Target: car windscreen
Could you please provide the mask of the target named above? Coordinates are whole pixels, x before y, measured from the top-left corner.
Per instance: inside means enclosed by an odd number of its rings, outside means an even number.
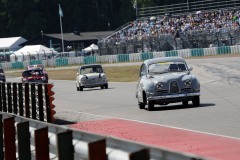
[[[103,73],[103,71],[102,67],[85,67],[80,69],[80,73],[81,75],[85,74],[94,73]]]
[[[22,73],[23,78],[24,77],[38,76],[44,76],[44,74],[42,70],[29,70]]]
[[[170,72],[179,72],[186,71],[187,69],[186,64],[183,62],[160,62],[158,63],[150,64],[149,67],[148,71],[151,75],[151,73],[154,74]]]

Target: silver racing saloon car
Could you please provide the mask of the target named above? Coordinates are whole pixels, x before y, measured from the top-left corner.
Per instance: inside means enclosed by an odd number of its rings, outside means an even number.
[[[144,61],[140,68],[139,75],[139,80],[137,86],[136,96],[138,103],[140,109],[144,109],[146,104],[149,111],[153,110],[155,104],[164,105],[171,103],[182,102],[183,106],[187,106],[189,101],[192,101],[193,106],[200,106],[200,84],[197,78],[189,72],[193,69],[188,67],[186,61],[180,57],[163,57],[159,58],[151,59]]]
[[[106,75],[103,70],[102,66],[98,64],[91,64],[87,65],[84,65],[77,68],[76,86],[78,92],[79,91],[83,91],[83,88],[90,88],[99,87],[102,89],[107,89],[108,87],[108,81]]]

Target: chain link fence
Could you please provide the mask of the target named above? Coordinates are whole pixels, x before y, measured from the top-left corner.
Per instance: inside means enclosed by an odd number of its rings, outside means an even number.
[[[204,48],[214,47],[229,46],[236,45],[240,44],[240,32],[239,28],[221,28],[223,29],[215,30],[191,31],[183,33],[179,33],[179,38],[172,34],[160,34],[160,35],[137,38],[127,39],[111,38],[103,40],[98,43],[100,55],[115,55],[122,54],[141,53],[152,52],[167,51],[183,49]]]

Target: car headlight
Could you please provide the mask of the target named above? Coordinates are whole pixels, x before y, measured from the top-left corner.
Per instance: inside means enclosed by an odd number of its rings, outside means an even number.
[[[101,81],[104,82],[105,82],[107,78],[106,79],[106,75],[102,74],[104,75],[100,75],[102,76],[98,78],[101,78]]]
[[[189,79],[185,80],[184,84],[186,87],[190,87],[191,85],[191,81],[192,80]]]
[[[86,83],[86,78],[82,78],[81,81],[82,84]]]
[[[103,79],[106,79],[106,75],[101,75],[102,80]]]
[[[42,77],[42,80],[45,81],[47,79],[44,77]]]
[[[159,90],[163,89],[164,84],[162,83],[157,83],[156,86],[157,89]]]

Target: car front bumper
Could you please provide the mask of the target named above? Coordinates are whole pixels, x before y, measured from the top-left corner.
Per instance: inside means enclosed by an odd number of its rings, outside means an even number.
[[[151,95],[148,97],[147,98],[148,101],[153,101],[151,100],[156,101],[162,101],[166,100],[170,101],[175,99],[175,100],[179,99],[179,101],[182,100],[192,99],[194,96],[200,96],[200,92],[195,92],[197,93],[185,93],[179,94],[169,95],[157,96],[153,96]]]
[[[99,83],[94,83],[90,84],[84,83],[86,84],[81,84],[79,85],[85,88],[90,88],[99,87],[104,85],[108,83],[106,82],[103,83],[103,82]]]
[[[22,82],[25,83],[47,83],[45,81],[41,80],[33,80],[27,81],[28,80]]]

